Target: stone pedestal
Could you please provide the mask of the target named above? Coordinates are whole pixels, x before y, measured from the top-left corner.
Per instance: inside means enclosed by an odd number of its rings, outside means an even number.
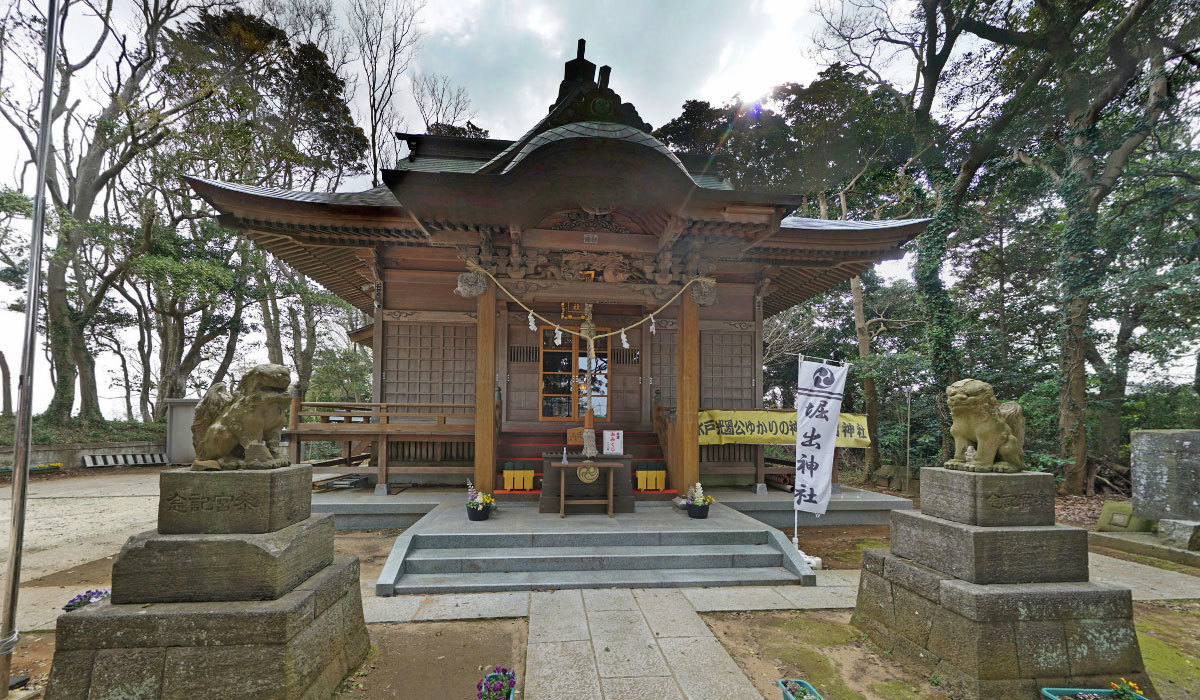
[[[114,566],[112,599],[58,617],[56,651],[46,697],[50,700],[89,700],[97,698],[284,700],[329,698],[343,678],[360,664],[370,646],[362,611],[357,558],[333,556],[333,516],[311,514],[311,467],[295,466],[272,470],[218,472],[166,471],[160,479],[159,529],[130,537]]]
[[[956,697],[972,700],[1037,700],[1041,687],[1107,688],[1110,680],[1124,676],[1153,691],[1145,673],[1133,625],[1131,591],[1088,581],[1086,531],[1054,525],[1053,478],[1042,473],[990,474],[923,468],[921,484],[922,512],[892,511],[891,550],[867,550],[853,622],[897,659],[924,674],[937,674]]]

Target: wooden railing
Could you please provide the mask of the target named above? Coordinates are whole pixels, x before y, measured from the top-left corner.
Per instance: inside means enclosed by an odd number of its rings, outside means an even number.
[[[289,431],[298,431],[328,433],[332,435],[371,432],[402,433],[469,433],[474,430],[475,404],[390,403],[376,402],[305,402],[293,397],[289,422]]]

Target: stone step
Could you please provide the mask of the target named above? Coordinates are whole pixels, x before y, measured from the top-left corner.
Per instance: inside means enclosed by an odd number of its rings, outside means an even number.
[[[667,546],[759,545],[768,543],[768,530],[730,530],[714,529],[669,531],[644,530],[520,533],[421,533],[414,534],[414,547],[420,549],[487,549],[525,547],[597,547],[628,546],[632,547]]]
[[[800,577],[781,567],[722,568],[714,568],[596,570],[591,571],[494,572],[475,574],[403,574],[394,587],[393,594],[424,594],[621,587],[644,588],[793,585],[801,582]]]
[[[414,549],[405,561],[405,572],[417,574],[626,570],[671,569],[708,569],[738,567],[756,568],[782,566],[782,553],[768,544],[750,545],[548,547],[535,547]]]

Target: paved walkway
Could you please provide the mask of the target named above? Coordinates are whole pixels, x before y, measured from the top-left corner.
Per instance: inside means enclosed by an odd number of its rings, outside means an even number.
[[[700,612],[805,609],[846,609],[855,607],[859,570],[818,570],[817,586],[731,587],[663,589],[606,589],[406,596],[363,598],[367,623],[529,617],[524,696],[527,700],[675,700],[706,698],[762,700],[756,690],[699,616]],[[1089,555],[1091,580],[1130,587],[1135,600],[1200,599],[1200,578],[1096,554]]]

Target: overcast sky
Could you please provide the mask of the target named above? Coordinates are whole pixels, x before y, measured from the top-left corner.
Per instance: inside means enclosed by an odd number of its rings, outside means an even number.
[[[685,99],[701,98],[719,102],[738,94],[753,99],[778,83],[809,80],[818,72],[812,59],[806,56],[815,24],[809,0],[703,1],[690,0],[557,2],[474,0],[435,0],[426,7],[423,20],[427,33],[416,62],[418,70],[442,73],[466,87],[478,112],[477,124],[491,130],[492,137],[516,138],[543,116],[556,95],[564,61],[574,57],[577,38],[587,39],[587,58],[596,64],[612,66],[611,86],[655,128],[677,115]]]

